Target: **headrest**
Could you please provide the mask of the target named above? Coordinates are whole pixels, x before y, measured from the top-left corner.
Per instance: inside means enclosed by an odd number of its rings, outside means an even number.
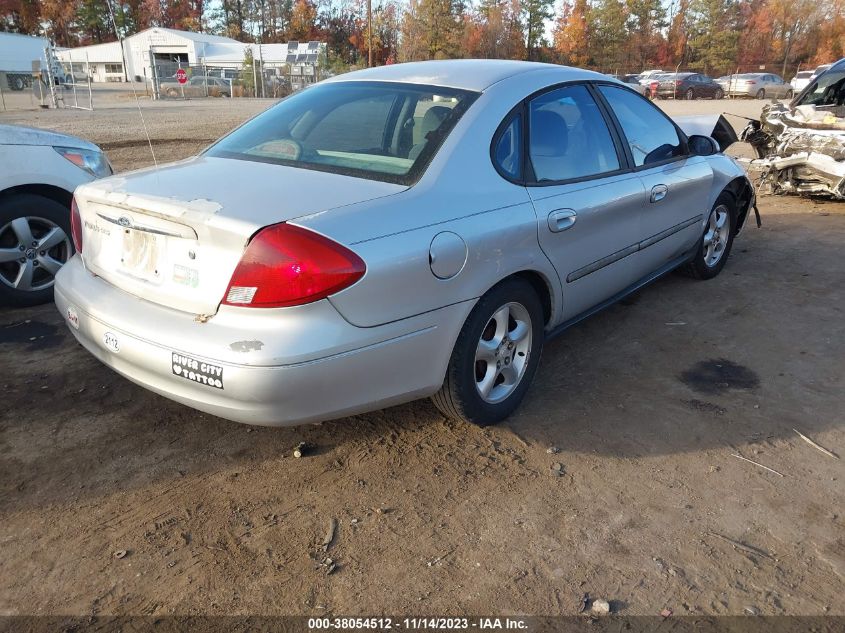
[[[558,157],[566,155],[568,143],[568,127],[564,119],[557,113],[546,110],[539,110],[532,113],[531,119],[530,150],[532,156]]]
[[[436,130],[451,111],[450,107],[443,106],[433,106],[428,109],[423,117],[421,124],[421,131],[422,137],[424,140],[427,134]]]

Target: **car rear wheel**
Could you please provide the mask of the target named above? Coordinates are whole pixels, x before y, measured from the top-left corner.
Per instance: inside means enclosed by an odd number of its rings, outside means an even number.
[[[790,89],[788,90],[787,91],[785,97],[786,99],[791,100],[794,98],[795,94],[794,90]]]
[[[687,100],[691,100],[695,99],[695,94],[693,89],[689,88],[685,93],[685,97]]]
[[[719,89],[717,89],[714,94],[714,98],[717,100],[721,100],[724,96],[724,94],[723,90]]]
[[[432,398],[434,404],[446,417],[482,426],[494,424],[504,419],[516,409],[524,397],[538,366],[543,343],[543,308],[535,291],[529,283],[519,278],[510,278],[497,285],[481,298],[471,312],[459,335],[453,351],[442,388]]]
[[[759,99],[765,99],[766,95],[765,89],[760,88],[756,94],[756,98]]]
[[[55,274],[74,252],[70,238],[70,212],[68,208],[51,199],[31,194],[18,194],[0,201],[0,305],[29,306],[52,301]]]
[[[718,198],[711,211],[696,253],[693,260],[679,270],[686,275],[698,279],[706,280],[717,276],[725,265],[730,253],[734,237],[736,222],[736,204],[732,195],[724,191]]]

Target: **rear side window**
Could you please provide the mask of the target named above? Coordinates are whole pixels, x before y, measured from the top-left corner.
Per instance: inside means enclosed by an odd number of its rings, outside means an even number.
[[[620,165],[615,146],[604,118],[597,104],[584,85],[575,85],[554,90],[540,95],[529,103],[529,155],[537,182],[569,180],[589,177],[619,170]]]
[[[493,159],[496,166],[503,175],[512,180],[521,180],[522,176],[523,137],[522,126],[522,118],[519,113],[512,117],[510,122],[503,128],[494,144],[493,153]]]
[[[643,166],[662,162],[683,155],[684,149],[676,128],[670,120],[655,106],[638,95],[626,90],[602,84],[599,88],[613,110],[626,137],[636,166]]]

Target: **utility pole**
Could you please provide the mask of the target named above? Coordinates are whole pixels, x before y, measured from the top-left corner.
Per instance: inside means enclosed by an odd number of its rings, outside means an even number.
[[[367,0],[368,31],[368,67],[373,67],[372,35],[372,0]]]

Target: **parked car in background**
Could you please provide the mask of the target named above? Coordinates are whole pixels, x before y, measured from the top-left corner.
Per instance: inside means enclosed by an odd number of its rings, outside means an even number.
[[[204,97],[208,96],[217,97],[231,97],[231,90],[229,81],[221,77],[194,75],[184,84],[180,84],[177,80],[170,78],[161,82],[161,91],[170,97]]]
[[[75,137],[45,130],[11,125],[0,125],[0,206],[0,305],[24,306],[48,302],[53,296],[54,275],[73,253],[71,237],[70,214],[72,194],[77,186],[113,173],[106,157],[96,145]]]
[[[690,136],[650,101],[603,74],[555,65],[499,60],[452,60],[389,65],[339,75],[288,97],[230,133],[195,158],[85,185],[76,191],[73,218],[78,254],[58,273],[56,303],[76,339],[99,360],[135,382],[176,401],[225,418],[254,424],[285,425],[336,418],[429,396],[445,416],[482,425],[497,423],[514,411],[526,393],[539,364],[543,341],[679,266],[698,280],[714,278],[723,268],[755,195],[742,167],[721,153],[713,117],[688,121]]]
[[[791,79],[790,84],[794,94],[798,94],[807,86],[814,75],[814,71],[809,70],[807,71],[800,71]]]
[[[649,86],[641,83],[638,79],[638,75],[611,75],[609,76],[625,84],[643,96],[650,97],[651,93]]]
[[[745,73],[730,76],[725,85],[725,94],[732,96],[745,96],[759,99],[776,98],[791,98],[795,93],[794,88],[783,80],[780,76],[769,73]]]
[[[724,95],[724,90],[718,83],[708,76],[697,73],[684,72],[664,74],[657,77],[657,83],[656,96],[660,98],[696,99],[701,98],[721,99]]]
[[[638,82],[648,85],[650,81],[656,77],[657,75],[661,75],[667,72],[659,69],[653,69],[644,71],[637,75]]]

